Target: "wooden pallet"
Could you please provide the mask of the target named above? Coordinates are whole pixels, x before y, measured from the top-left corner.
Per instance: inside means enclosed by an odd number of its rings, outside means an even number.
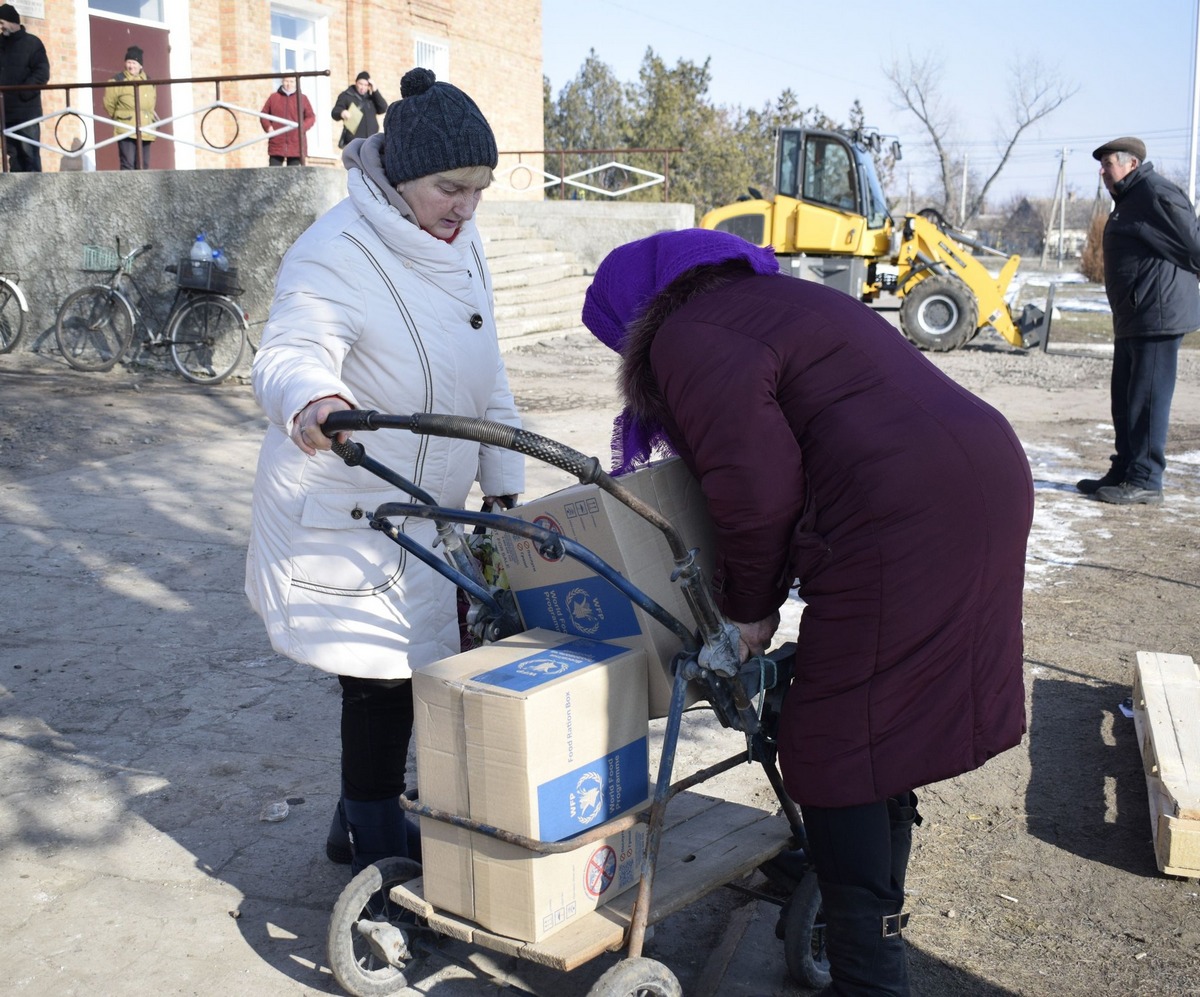
[[[684,792],[670,802],[657,861],[648,924],[654,924],[726,883],[737,881],[790,845],[790,831],[783,816],[693,792]],[[391,889],[391,900],[427,919],[430,926],[447,937],[567,972],[607,951],[615,951],[623,945],[638,893],[637,886],[627,891],[608,904],[567,925],[540,942],[531,943],[494,934],[464,918],[436,910],[423,899],[423,880],[417,879]]]
[[[1133,699],[1134,721],[1145,770],[1155,851],[1159,870],[1167,874],[1185,877],[1200,877],[1200,670],[1189,656],[1138,651],[1134,672]]]

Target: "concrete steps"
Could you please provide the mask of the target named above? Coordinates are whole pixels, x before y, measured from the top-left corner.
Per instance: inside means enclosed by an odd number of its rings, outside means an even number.
[[[574,333],[583,329],[580,318],[585,292],[591,281],[584,265],[573,254],[559,251],[551,240],[542,238],[531,228],[522,225],[517,214],[488,213],[477,218],[492,275],[498,335],[505,349],[529,341]]]

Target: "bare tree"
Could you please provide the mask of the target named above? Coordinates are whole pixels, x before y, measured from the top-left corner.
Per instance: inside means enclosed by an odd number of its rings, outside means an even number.
[[[942,210],[962,226],[979,213],[989,190],[1007,164],[1017,142],[1029,127],[1049,115],[1078,90],[1078,85],[1066,83],[1037,58],[1027,59],[1013,66],[1011,74],[1009,120],[997,124],[999,160],[983,184],[971,192],[963,217],[959,217],[954,194],[956,183],[965,168],[965,156],[957,152],[953,112],[947,108],[943,94],[941,61],[931,54],[917,60],[910,53],[905,64],[895,60],[884,73],[894,88],[893,104],[898,108],[912,112],[926,129],[938,160],[943,197]]]

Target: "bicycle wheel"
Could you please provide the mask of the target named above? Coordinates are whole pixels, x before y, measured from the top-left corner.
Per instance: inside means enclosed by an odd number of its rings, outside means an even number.
[[[21,303],[12,284],[6,279],[0,278],[0,354],[7,353],[15,348],[22,334],[25,314],[21,307]]]
[[[179,309],[167,332],[173,361],[184,378],[195,383],[215,384],[224,380],[238,367],[244,353],[246,340],[246,323],[241,309],[226,297],[205,294],[194,298]]]
[[[116,291],[104,285],[94,285],[77,290],[65,300],[58,313],[56,321],[56,340],[65,360],[76,369],[86,371],[108,371],[122,357],[131,344],[134,332],[134,315],[128,301]]]

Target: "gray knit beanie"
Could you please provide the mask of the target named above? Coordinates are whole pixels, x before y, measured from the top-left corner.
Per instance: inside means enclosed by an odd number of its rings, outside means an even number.
[[[384,167],[388,182],[394,185],[416,178],[463,167],[486,166],[494,169],[498,162],[498,153],[492,129],[470,96],[451,84],[437,81],[433,71],[418,67],[405,74],[401,81],[401,99],[388,107],[384,124]]]

